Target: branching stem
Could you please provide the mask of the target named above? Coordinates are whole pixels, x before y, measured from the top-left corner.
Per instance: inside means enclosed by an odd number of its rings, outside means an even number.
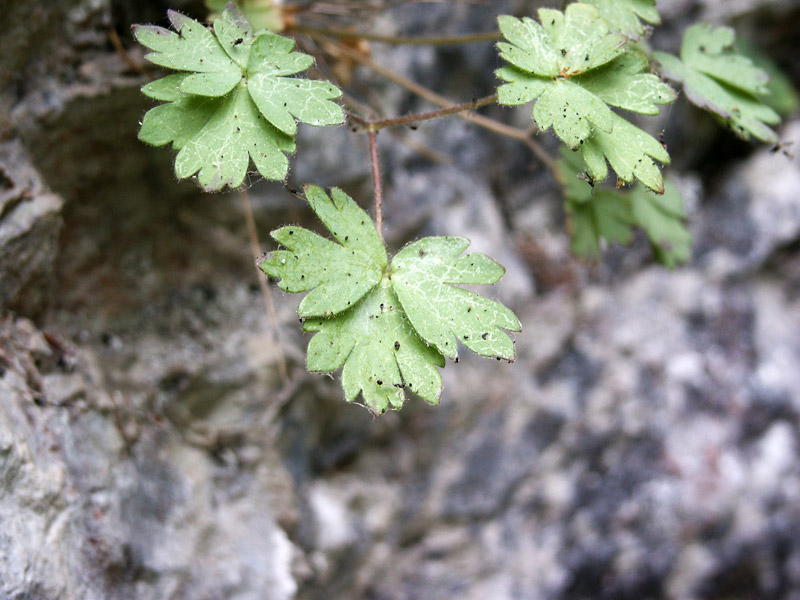
[[[336,41],[334,51],[346,56],[365,66],[385,78],[430,102],[441,107],[448,109],[454,106],[453,102],[433,91],[417,83],[374,61],[360,52]],[[482,115],[462,112],[456,112],[458,116],[477,125],[500,135],[514,139],[524,143],[539,160],[555,175],[557,170],[555,162],[543,148],[530,137],[536,130],[528,131],[516,128]]]
[[[350,119],[357,122],[369,130],[376,131],[384,128],[411,124],[443,117],[467,111],[497,102],[497,94],[468,102],[454,105],[434,111],[406,115],[394,118],[379,120],[367,120],[353,114],[347,115]]]

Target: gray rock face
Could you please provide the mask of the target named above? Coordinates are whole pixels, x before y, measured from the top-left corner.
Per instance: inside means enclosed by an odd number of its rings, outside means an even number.
[[[42,286],[44,278],[52,272],[52,264],[58,252],[57,239],[61,224],[62,199],[47,190],[21,144],[17,140],[0,145],[0,248],[2,252],[0,256],[0,309],[10,305],[30,283]]]
[[[296,325],[297,298],[274,291],[278,327],[266,320],[237,194],[203,196],[190,184],[175,184],[168,151],[143,147],[136,139],[136,125],[149,104],[137,92],[143,80],[106,46],[105,29],[124,20],[162,15],[161,3],[77,1],[4,7],[12,37],[0,37],[0,80],[17,82],[0,93],[0,428],[0,600],[205,599],[259,600],[357,598],[384,600],[800,598],[800,255],[799,159],[755,147],[714,163],[716,170],[677,173],[689,205],[696,250],[694,263],[670,273],[654,266],[643,239],[623,251],[611,248],[600,265],[582,265],[570,257],[557,188],[524,148],[451,118],[380,138],[386,188],[387,239],[394,250],[418,235],[462,235],[507,266],[504,282],[486,292],[513,306],[524,323],[513,365],[466,356],[446,368],[442,405],[433,408],[418,400],[379,419],[342,401],[338,380],[304,373],[305,336]],[[375,58],[459,100],[491,92],[496,59],[490,47],[392,50],[375,46]],[[368,205],[371,183],[363,136],[342,129],[302,129],[290,182],[339,185]],[[376,25],[386,31],[480,31],[496,6],[405,5]],[[285,222],[314,223],[300,201],[276,184],[258,184],[250,190],[261,237]],[[376,78],[369,84],[389,115],[410,110],[415,101]],[[669,145],[672,154],[700,160],[698,148],[720,147],[695,136]],[[664,13],[676,19],[689,4],[709,16],[723,3],[671,2]],[[791,3],[764,2],[759,18],[793,18]],[[781,138],[800,137],[800,121],[789,119]],[[491,114],[510,123],[524,115],[497,109]],[[28,18],[35,43],[17,42]]]

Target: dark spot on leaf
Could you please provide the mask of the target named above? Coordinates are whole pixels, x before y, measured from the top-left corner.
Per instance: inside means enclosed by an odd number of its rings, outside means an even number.
[[[560,51],[563,57],[567,55],[567,50],[562,48]]]
[[[399,350],[400,346],[400,345],[399,341],[395,341],[394,346],[395,350]]]
[[[377,385],[381,386],[383,384],[382,380],[378,380],[376,381]]]
[[[483,333],[481,336],[482,339],[485,340],[487,339],[488,335],[488,333]]]

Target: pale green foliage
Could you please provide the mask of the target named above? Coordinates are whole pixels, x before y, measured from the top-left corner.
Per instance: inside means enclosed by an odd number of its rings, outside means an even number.
[[[791,116],[800,108],[800,93],[795,87],[790,77],[765,54],[749,43],[738,38],[735,43],[735,51],[753,61],[755,65],[768,73],[770,79],[767,85],[768,94],[759,99],[784,117]]]
[[[460,288],[458,284],[493,284],[504,275],[504,269],[482,253],[463,254],[469,244],[468,239],[448,237],[425,238],[402,249],[389,264],[385,247],[368,215],[346,194],[335,187],[329,196],[317,186],[305,186],[306,197],[311,207],[336,240],[329,240],[296,225],[273,231],[273,238],[286,248],[269,253],[259,265],[266,274],[279,280],[278,285],[289,292],[309,292],[298,308],[306,331],[318,332],[308,345],[307,368],[314,372],[329,372],[343,366],[342,383],[347,401],[354,401],[360,394],[366,406],[377,413],[402,406],[407,388],[429,402],[438,403],[442,381],[435,367],[444,365],[444,357],[457,358],[458,342],[482,356],[514,360],[514,343],[504,331],[520,331],[520,323],[513,313],[501,304]]]
[[[521,325],[515,315],[500,303],[482,297],[456,286],[456,284],[494,284],[505,274],[503,267],[485,255],[478,253],[462,255],[469,245],[469,239],[455,237],[434,237],[423,239],[407,246],[394,257],[391,268],[391,279],[394,289],[415,329],[424,340],[446,356],[456,358],[458,341],[474,352],[483,356],[496,357],[512,360],[515,355],[513,341],[501,330],[518,331]]]
[[[753,137],[766,142],[773,142],[777,140],[776,134],[768,125],[778,124],[780,116],[758,97],[769,94],[768,84],[769,76],[767,72],[754,65],[750,59],[734,52],[732,48],[735,39],[733,30],[726,27],[715,27],[705,24],[697,24],[690,27],[684,35],[679,59],[672,55],[661,52],[654,53],[654,59],[660,64],[664,75],[671,80],[682,83],[688,99],[696,105],[715,114],[729,125],[737,135],[746,139]]]
[[[630,191],[629,196],[635,221],[646,233],[650,241],[657,260],[669,268],[675,268],[677,264],[687,262],[691,255],[691,236],[685,225],[686,215],[683,199],[677,187],[671,182],[667,180],[664,194],[658,195],[640,186],[636,186]]]
[[[612,132],[596,130],[582,147],[583,157],[587,164],[591,176],[598,181],[604,180],[607,174],[606,158],[611,165],[620,180],[630,184],[635,178],[657,193],[663,193],[664,187],[662,175],[654,159],[664,163],[670,163],[669,154],[658,141],[642,130],[615,114]]]
[[[637,39],[644,33],[645,29],[640,19],[652,25],[660,24],[660,16],[656,8],[656,0],[584,0],[585,3],[596,7],[601,16],[608,21],[613,30],[632,38]]]
[[[334,188],[330,197],[318,186],[306,186],[306,197],[311,207],[335,238],[335,242],[301,227],[284,227],[272,232],[272,237],[287,250],[272,252],[261,265],[268,274],[280,273],[279,287],[293,293],[311,291],[300,304],[298,313],[301,318],[316,316],[328,317],[341,312],[353,305],[380,282],[388,262],[386,250],[369,216],[340,189]]]
[[[226,186],[234,188],[243,184],[251,161],[262,176],[275,180],[284,180],[288,169],[286,154],[294,151],[295,119],[318,126],[340,123],[344,120],[342,108],[332,101],[342,93],[330,83],[287,77],[308,69],[314,62],[310,56],[293,51],[294,41],[265,31],[254,33],[249,23],[231,3],[214,22],[213,30],[172,10],[168,15],[176,32],[153,26],[137,26],[134,31],[137,40],[152,51],[146,55],[150,62],[182,72],[151,83],[143,87],[144,94],[167,103],[151,110],[144,116],[139,138],[154,145],[172,144],[177,151],[175,174],[183,179],[197,174],[200,185],[207,190],[219,190]]]
[[[657,115],[660,111],[660,106],[673,102],[677,96],[673,89],[661,81],[657,75],[647,72],[648,64],[646,57],[635,51],[630,51],[610,63],[572,80],[596,96],[609,105],[629,111],[647,115]]]
[[[640,226],[648,236],[657,261],[671,269],[689,259],[691,250],[691,237],[684,224],[686,216],[682,198],[676,186],[668,181],[663,194],[656,194],[641,185],[637,185],[627,192],[591,185],[586,180],[586,174],[581,175],[585,167],[577,153],[564,151],[564,158],[558,162],[559,179],[565,191],[565,208],[568,215],[572,250],[578,255],[597,259],[602,249],[603,240],[628,245],[633,239],[633,226]]]
[[[436,367],[444,367],[444,357],[432,347],[427,346],[415,332],[387,280],[374,287],[353,309],[332,318],[309,318],[302,323],[305,331],[318,332],[309,343],[307,355],[307,369],[312,372],[330,372],[342,367],[342,385],[346,400],[353,402],[361,394],[364,403],[372,412],[381,413],[388,408],[401,408],[405,399],[405,388],[432,404],[438,403],[442,387],[441,376]]]
[[[600,180],[607,176],[607,159],[622,181],[631,182],[635,177],[655,191],[663,192],[663,179],[654,161],[669,162],[669,156],[655,139],[611,111],[610,106],[649,115],[659,114],[659,106],[675,101],[676,93],[655,75],[647,72],[648,63],[645,57],[626,47],[627,37],[612,31],[608,22],[594,6],[577,2],[569,5],[564,13],[548,9],[539,10],[539,22],[502,15],[498,20],[501,31],[508,42],[498,43],[500,56],[512,64],[497,70],[498,77],[506,82],[498,88],[499,103],[506,105],[519,105],[534,101],[533,118],[543,131],[552,127],[557,136],[571,148],[582,147],[593,177]]]

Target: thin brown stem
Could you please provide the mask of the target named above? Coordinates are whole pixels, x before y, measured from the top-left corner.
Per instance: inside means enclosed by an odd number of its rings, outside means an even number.
[[[269,323],[272,330],[273,339],[277,349],[277,358],[280,377],[285,385],[289,382],[288,368],[280,337],[277,317],[271,293],[266,277],[259,274],[258,279]],[[262,254],[258,239],[258,235],[249,194],[246,188],[242,187],[239,192],[242,200],[252,254],[256,262],[260,261]]]
[[[384,128],[396,126],[406,125],[439,118],[467,111],[496,102],[497,100],[497,94],[465,103],[454,105],[434,111],[406,115],[394,118],[368,121],[356,115],[347,115],[353,120],[366,127],[370,130],[377,131]]]
[[[323,35],[343,40],[363,40],[380,43],[399,45],[444,46],[497,41],[502,38],[500,32],[485,32],[455,36],[398,36],[374,34],[333,27],[318,27],[301,24],[293,24],[288,33],[296,32],[311,35]]]
[[[377,131],[370,128],[368,134],[374,187],[375,209],[375,227],[383,240],[383,235],[382,224],[383,220],[382,207],[382,189],[379,156],[377,142]]]
[[[134,61],[125,48],[116,30],[113,27],[108,29],[108,36],[116,52],[131,70],[151,80],[155,78],[152,73],[146,70],[144,66]]]
[[[359,52],[340,43],[336,43],[332,50],[356,61],[385,78],[430,102],[444,108],[451,107],[455,104],[446,98],[376,62]],[[531,137],[531,132],[516,128],[482,115],[462,112],[456,113],[459,117],[500,135],[520,141],[526,145],[531,151],[554,175],[557,168],[554,161]]]

